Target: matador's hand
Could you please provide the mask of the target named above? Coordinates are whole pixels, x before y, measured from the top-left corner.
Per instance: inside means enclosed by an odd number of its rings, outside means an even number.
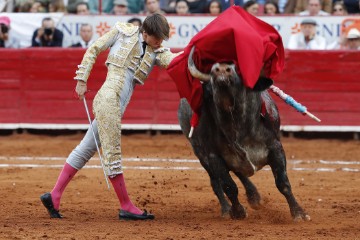
[[[77,84],[75,90],[80,100],[83,100],[84,96],[87,91],[87,86],[86,82],[79,80],[78,79]]]

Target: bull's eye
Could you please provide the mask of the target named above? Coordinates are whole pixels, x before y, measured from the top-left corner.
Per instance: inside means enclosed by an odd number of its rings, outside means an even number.
[[[217,66],[215,69],[216,72],[219,72],[219,68]]]
[[[226,72],[229,73],[231,72],[231,69],[230,68],[226,68]]]

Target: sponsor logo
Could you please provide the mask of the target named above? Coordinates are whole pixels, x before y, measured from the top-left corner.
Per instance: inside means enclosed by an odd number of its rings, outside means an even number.
[[[99,25],[96,26],[96,33],[98,33],[100,37],[106,33],[111,29],[111,26],[108,25],[107,22],[100,22]]]
[[[176,28],[174,24],[171,23],[169,24],[170,30],[169,40],[172,36],[176,35]]]

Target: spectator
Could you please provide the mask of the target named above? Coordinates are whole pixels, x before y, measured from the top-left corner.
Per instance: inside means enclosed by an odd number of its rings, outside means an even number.
[[[231,0],[219,0],[220,4],[221,2],[221,7],[222,11],[224,11],[231,6],[232,2]],[[233,4],[237,6],[243,6],[244,2],[243,0],[233,0]],[[211,2],[211,0],[206,1],[209,2]]]
[[[279,12],[285,14],[294,14],[295,12],[295,10],[296,4],[298,0],[276,0],[274,1],[278,4],[279,10]]]
[[[62,47],[63,35],[63,33],[55,27],[55,24],[52,18],[47,17],[42,20],[42,24],[41,27],[34,31],[34,33],[32,39],[32,47]]]
[[[273,15],[280,14],[279,8],[276,2],[272,1],[273,0],[269,0],[265,2],[264,7],[264,14],[267,15]]]
[[[64,1],[62,0],[51,0],[49,4],[49,12],[63,12],[63,13],[67,12],[66,8],[64,4]]]
[[[359,30],[355,28],[351,28],[347,34],[346,37],[345,43],[346,49],[351,50],[360,50],[360,34]]]
[[[212,15],[219,15],[222,11],[222,7],[221,3],[217,0],[211,0],[208,5],[206,11],[206,13],[208,13]]]
[[[175,8],[176,0],[160,0],[159,3],[160,3],[160,7],[164,12],[169,13],[175,13]]]
[[[20,42],[18,39],[14,37],[10,30],[10,24],[11,22],[9,17],[5,16],[1,16],[0,19],[0,48],[20,48]]]
[[[76,7],[79,2],[83,2],[83,0],[64,0],[64,3],[66,7],[68,13],[72,14],[76,14]]]
[[[343,2],[341,1],[337,1],[333,3],[333,6],[332,15],[339,16],[341,16],[348,15],[347,10]]]
[[[360,5],[360,1],[358,0],[345,0],[343,1],[349,14],[355,14],[360,13],[360,9],[359,11]]]
[[[325,16],[330,14],[332,10],[332,0],[297,0],[295,11],[297,14],[298,12],[300,16]],[[325,10],[323,12],[322,8],[323,9]]]
[[[80,36],[81,40],[78,42],[70,46],[73,47],[78,47],[87,48],[93,43],[92,39],[93,35],[93,28],[90,24],[86,23],[87,24],[82,24],[80,28]]]
[[[207,3],[206,0],[186,0],[188,1],[189,9],[190,13],[205,13]]]
[[[296,34],[291,35],[289,40],[288,47],[290,49],[298,50],[302,49],[313,50],[322,50],[326,49],[326,41],[324,37],[317,35],[316,34],[316,28],[317,24],[315,20],[311,19],[305,19],[301,22],[300,29],[301,27],[301,32]]]
[[[76,14],[79,15],[89,15],[90,13],[89,6],[87,2],[78,2],[76,5]]]
[[[165,12],[161,10],[159,2],[159,0],[145,0],[145,5],[146,9],[144,13],[147,15],[150,15],[156,13],[165,14]]]
[[[18,5],[17,11],[20,12],[30,12],[30,11],[32,7],[32,2],[28,1],[26,1],[22,2],[22,3]]]
[[[30,11],[32,13],[45,13],[47,12],[47,8],[46,4],[42,1],[35,1],[34,3],[33,1]]]
[[[102,5],[101,12],[102,13],[110,14],[112,11],[114,6],[113,1],[115,0],[101,0],[101,7]],[[99,2],[100,0],[89,0],[87,1],[89,8],[90,14],[100,14],[99,11]],[[138,0],[136,1],[140,1],[142,0]]]
[[[114,7],[112,13],[112,14],[117,15],[124,15],[128,14],[128,2],[125,0],[114,0],[113,5],[114,3]]]
[[[258,14],[259,8],[259,4],[254,0],[250,0],[246,2],[243,6],[243,7],[245,10],[246,11],[250,14],[256,16]]]
[[[178,0],[176,1],[175,10],[176,14],[181,15],[185,15],[190,13],[189,10],[189,5],[187,1],[188,0]]]
[[[137,14],[144,11],[144,1],[142,0],[127,0],[128,4],[128,7],[129,13],[133,13]]]
[[[140,29],[142,26],[142,20],[138,18],[135,17],[130,19],[129,18],[128,23],[132,23],[134,25],[139,27]]]

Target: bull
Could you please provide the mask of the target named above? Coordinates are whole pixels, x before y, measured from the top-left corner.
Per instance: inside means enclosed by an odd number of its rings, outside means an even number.
[[[246,210],[238,200],[238,188],[231,176],[230,171],[239,178],[245,189],[248,202],[252,208],[259,209],[263,201],[256,187],[249,178],[266,165],[270,166],[274,177],[277,189],[284,195],[288,203],[292,218],[297,221],[310,220],[310,217],[297,202],[292,192],[286,169],[286,156],[280,140],[280,120],[277,107],[266,89],[272,84],[272,80],[261,76],[253,89],[247,88],[243,83],[233,63],[215,63],[209,74],[202,73],[196,67],[192,58],[195,49],[193,46],[188,59],[188,67],[191,74],[204,82],[203,87],[203,102],[201,116],[199,124],[195,129],[192,137],[188,138],[195,154],[209,175],[212,188],[220,203],[223,216],[228,214],[235,219],[244,219],[247,215]],[[183,132],[187,137],[191,129],[190,122],[192,115],[191,107],[185,99],[181,99],[178,110],[178,119]],[[224,192],[230,201],[231,205],[225,197]],[[266,107],[266,111],[261,110]]]

